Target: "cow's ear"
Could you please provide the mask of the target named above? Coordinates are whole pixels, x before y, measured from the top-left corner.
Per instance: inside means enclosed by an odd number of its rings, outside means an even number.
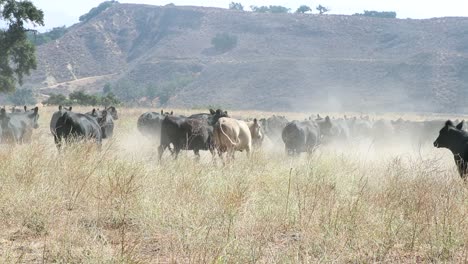
[[[453,127],[454,125],[451,120],[447,120],[445,124],[446,127]]]
[[[62,105],[59,105],[59,111],[63,110],[62,109]]]
[[[37,114],[39,109],[37,106],[34,108],[34,114]]]
[[[462,129],[464,124],[464,120],[463,120],[455,127],[460,130]]]
[[[216,113],[215,110],[211,109],[209,109],[211,115],[214,115]]]

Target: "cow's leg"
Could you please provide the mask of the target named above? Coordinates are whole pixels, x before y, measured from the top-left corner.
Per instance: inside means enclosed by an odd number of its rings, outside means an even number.
[[[162,145],[161,144],[158,148],[158,159],[161,160],[164,150],[165,150],[166,146]]]
[[[178,156],[181,150],[180,148],[176,147],[174,147],[174,158],[175,160],[178,159]]]
[[[196,157],[195,160],[199,162],[200,160],[200,153],[199,149],[195,149],[193,150]]]
[[[61,151],[62,142],[61,138],[58,138],[60,137],[54,135],[54,141],[59,152]]]

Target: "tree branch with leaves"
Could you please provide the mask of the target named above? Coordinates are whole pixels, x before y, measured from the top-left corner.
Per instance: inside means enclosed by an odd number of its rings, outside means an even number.
[[[36,69],[37,65],[34,45],[27,39],[27,32],[31,31],[30,26],[44,26],[44,18],[43,11],[35,7],[31,1],[0,0],[0,23],[8,25],[4,28],[0,28],[0,92],[10,92],[15,90],[17,83],[22,84],[24,75],[29,75],[31,70]]]

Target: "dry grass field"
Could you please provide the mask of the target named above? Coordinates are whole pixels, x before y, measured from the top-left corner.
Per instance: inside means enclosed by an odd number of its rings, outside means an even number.
[[[468,262],[468,189],[459,178],[449,150],[436,150],[430,146],[416,148],[396,142],[377,147],[363,142],[321,148],[311,156],[287,157],[281,147],[268,146],[254,153],[249,160],[244,153],[237,153],[235,160],[224,167],[219,160],[214,165],[209,154],[204,153],[200,162],[196,162],[192,153],[184,154],[175,162],[168,154],[158,164],[156,145],[140,135],[136,128],[136,119],[147,109],[119,109],[120,119],[116,121],[115,138],[104,143],[101,153],[91,144],[72,145],[59,154],[54,146],[48,123],[55,107],[40,109],[40,128],[35,131],[32,145],[1,146],[0,153],[0,263],[300,263],[424,263],[433,262],[464,263]],[[238,112],[232,116],[266,116],[272,113]],[[292,118],[304,118],[302,114],[288,114]],[[180,115],[189,112],[176,110]],[[424,117],[412,115],[415,120]]]

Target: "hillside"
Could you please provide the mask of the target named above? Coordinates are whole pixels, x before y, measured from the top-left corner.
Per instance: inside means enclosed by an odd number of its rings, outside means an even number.
[[[468,112],[468,44],[468,18],[441,18],[425,20],[408,20],[329,15],[263,14],[212,8],[116,4],[88,22],[75,25],[61,38],[38,48],[39,67],[27,81],[27,85],[37,88],[44,94],[60,91],[66,93],[72,89],[100,90],[107,81],[117,85],[125,82],[129,94],[135,93],[135,101],[144,95],[147,86],[170,87],[168,105],[180,107],[202,107],[210,105],[220,105],[228,108],[270,110],[307,111],[321,110],[374,111],[409,111]],[[223,53],[212,49],[211,40],[217,33],[224,32],[237,36],[238,42],[235,48]]]

